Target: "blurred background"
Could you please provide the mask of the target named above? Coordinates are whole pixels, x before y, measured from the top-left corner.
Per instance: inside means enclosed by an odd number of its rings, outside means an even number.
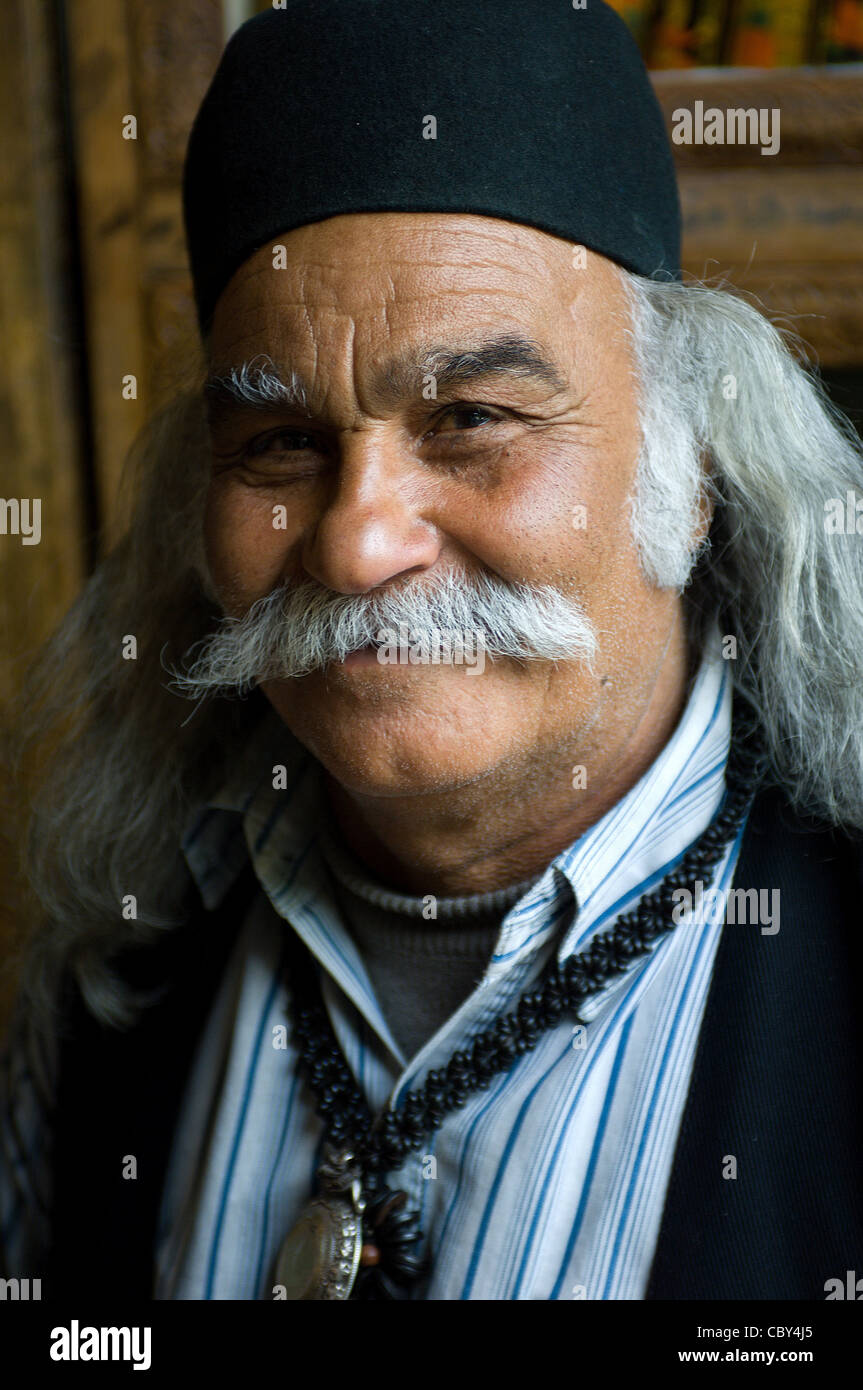
[[[0,331],[4,352],[0,399],[3,424],[0,481],[1,498],[41,498],[41,543],[25,546],[16,535],[0,535],[0,712],[15,691],[24,663],[59,620],[119,530],[117,485],[126,451],[144,419],[170,390],[196,333],[181,222],[180,176],[187,133],[227,36],[263,4],[239,0],[4,0],[4,43],[0,52]],[[707,106],[780,109],[782,146],[775,156],[762,155],[758,146],[675,146],[685,219],[684,268],[700,278],[724,275],[799,335],[835,399],[859,427],[863,421],[863,0],[620,0],[615,4],[640,44],[670,128],[672,112],[700,100]],[[12,847],[0,843],[0,947],[10,939],[15,912]],[[9,973],[0,977],[0,1019],[12,986]]]

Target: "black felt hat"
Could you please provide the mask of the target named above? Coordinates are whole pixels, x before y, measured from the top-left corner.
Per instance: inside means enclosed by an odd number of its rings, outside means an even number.
[[[201,327],[206,331],[220,293],[245,258],[293,228],[342,213],[382,211],[475,213],[524,223],[597,251],[643,277],[679,278],[680,211],[672,156],[663,118],[636,45],[623,22],[602,0],[585,0],[585,8],[575,9],[571,0],[289,0],[245,23],[230,40],[192,129],[184,169],[184,206],[188,248]]]

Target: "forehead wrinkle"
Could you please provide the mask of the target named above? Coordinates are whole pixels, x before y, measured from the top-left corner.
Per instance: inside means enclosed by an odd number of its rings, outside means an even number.
[[[557,244],[557,239],[516,224],[508,224],[509,233],[503,235],[484,229],[482,234],[449,231],[452,251],[441,246],[438,231],[415,230],[408,233],[412,245],[405,251],[393,245],[387,247],[386,261],[393,269],[414,271],[418,266],[429,270],[482,271],[501,272],[546,281],[550,270],[549,259],[566,268],[571,248],[569,241]],[[357,274],[364,277],[370,266],[380,265],[381,242],[377,235],[367,248],[351,237],[334,251],[301,250],[293,257],[289,234],[272,243],[284,245],[288,253],[286,266],[278,271],[279,275],[299,274],[302,278],[311,272],[340,274],[355,265]],[[238,280],[257,280],[272,273],[272,247],[269,243],[251,256],[237,272]],[[526,245],[523,235],[517,233],[528,234]]]
[[[248,261],[226,291],[226,296],[250,292],[268,306],[282,298],[273,292],[279,282],[285,285],[286,293],[280,301],[287,307],[303,309],[320,294],[320,306],[340,308],[346,274],[348,287],[368,285],[370,271],[382,273],[388,282],[388,291],[395,301],[427,300],[430,294],[443,296],[473,294],[498,296],[503,288],[534,303],[535,292],[525,287],[525,282],[532,281],[547,288],[550,268],[541,262],[537,266],[519,250],[517,261],[485,255],[466,256],[463,246],[458,248],[452,257],[415,250],[409,253],[390,252],[382,265],[379,247],[352,255],[350,244],[345,252],[329,260],[303,255],[277,270],[272,266],[269,247],[264,257],[260,251]],[[411,295],[409,284],[398,293],[392,277],[404,270],[414,275],[418,272],[425,278],[443,272],[444,284],[423,285],[417,294]],[[381,291],[372,288],[371,299],[378,303]],[[446,271],[457,275],[457,283],[451,283]],[[512,254],[517,248],[507,244],[506,249]],[[309,301],[307,282],[314,293]]]

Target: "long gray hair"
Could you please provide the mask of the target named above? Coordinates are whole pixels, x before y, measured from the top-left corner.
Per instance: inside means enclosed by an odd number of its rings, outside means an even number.
[[[641,408],[642,444],[632,503],[632,529],[645,573],[657,585],[682,591],[693,633],[719,614],[721,630],[737,643],[732,665],[736,688],[754,705],[763,723],[775,777],[798,806],[850,827],[863,828],[863,536],[839,533],[825,524],[833,499],[857,498],[863,485],[863,453],[850,425],[830,404],[816,378],[799,365],[777,328],[746,301],[726,288],[648,281],[620,271],[628,298]],[[152,418],[132,452],[129,469],[135,501],[126,537],[101,565],[31,670],[21,698],[18,734],[26,765],[43,768],[42,784],[27,793],[33,809],[23,860],[41,920],[23,954],[22,1000],[30,1019],[49,1020],[60,972],[70,967],[93,1014],[115,1026],[127,1026],[141,1008],[112,973],[110,957],[120,948],[152,938],[182,920],[180,834],[191,807],[212,792],[227,773],[237,741],[270,709],[258,690],[244,699],[213,698],[194,709],[171,689],[165,668],[212,631],[222,616],[207,576],[202,537],[203,504],[208,480],[208,442],[199,380]],[[714,510],[709,542],[697,552],[691,541],[707,487]],[[120,903],[129,893],[137,897],[137,917],[125,920]]]

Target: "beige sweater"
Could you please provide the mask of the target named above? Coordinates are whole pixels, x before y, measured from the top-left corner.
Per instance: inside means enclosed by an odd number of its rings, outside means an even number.
[[[428,918],[428,899],[402,894],[377,881],[344,844],[327,832],[323,835],[322,850],[333,879],[334,891],[346,924],[361,953],[384,1016],[408,1061],[460,1006],[481,979],[495,945],[504,915],[526,891],[535,878],[499,890],[467,896],[435,899],[435,918]]]

